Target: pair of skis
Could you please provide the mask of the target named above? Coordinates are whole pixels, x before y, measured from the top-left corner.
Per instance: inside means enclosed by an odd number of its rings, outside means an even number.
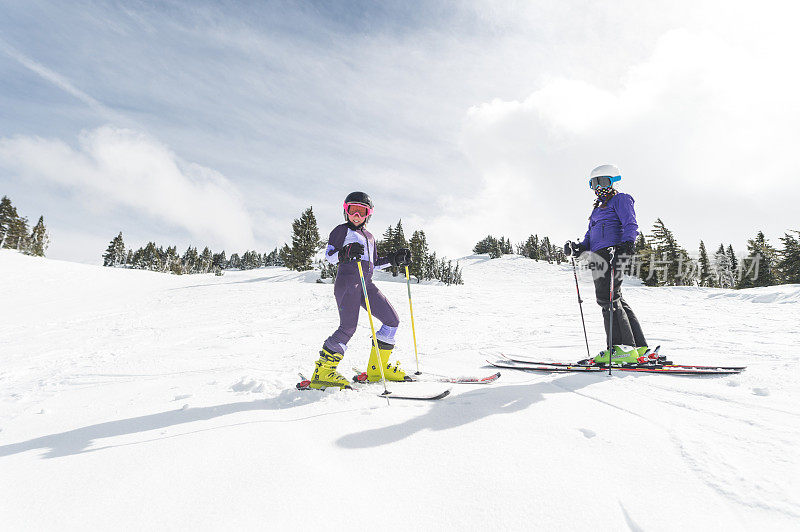
[[[747,366],[678,365],[667,361],[639,364],[612,365],[612,370],[634,373],[644,373],[686,375],[714,375],[737,374],[742,372]],[[491,365],[498,368],[543,372],[599,372],[608,371],[609,367],[605,364],[592,365],[588,364],[578,364],[555,362],[542,362],[520,357],[511,357],[500,353],[503,360],[494,361],[486,360]]]
[[[454,377],[432,374],[423,374],[411,376],[407,376],[405,382],[440,382],[454,384],[489,384],[499,379],[501,374],[499,372],[483,377]],[[450,394],[452,388],[448,388],[444,390],[431,393],[408,393],[407,391],[383,393],[377,395],[391,399],[418,400],[437,400],[442,399]],[[355,368],[356,376],[353,378],[354,384],[350,389],[358,390],[363,386],[369,384],[366,374]],[[313,390],[310,387],[310,381],[300,374],[301,381],[295,386],[299,390]]]

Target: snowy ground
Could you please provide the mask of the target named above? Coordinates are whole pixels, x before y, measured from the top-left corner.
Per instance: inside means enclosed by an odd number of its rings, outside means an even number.
[[[800,518],[800,376],[798,365],[800,289],[797,285],[737,292],[712,289],[626,287],[625,295],[638,314],[651,341],[678,362],[747,364],[747,372],[733,377],[587,374],[554,375],[507,372],[493,386],[455,385],[451,396],[437,403],[388,402],[367,390],[358,392],[298,392],[293,389],[299,371],[309,374],[321,342],[338,324],[331,286],[313,283],[313,277],[275,268],[213,276],[178,276],[78,265],[0,251],[0,517],[3,529],[205,529],[315,527],[382,530],[511,528],[576,530],[797,529]],[[585,356],[571,269],[514,257],[492,260],[473,256],[463,261],[466,286],[413,285],[415,313],[423,370],[452,374],[490,374],[484,359],[500,351],[568,362]],[[415,368],[404,283],[378,282],[404,319],[396,355],[409,370]],[[602,325],[588,276],[582,285],[593,352],[603,347]],[[341,368],[367,363],[369,325],[364,316]]]

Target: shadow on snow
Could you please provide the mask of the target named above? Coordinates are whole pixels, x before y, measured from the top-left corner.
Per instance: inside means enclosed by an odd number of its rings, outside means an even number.
[[[451,397],[443,401],[434,401],[424,414],[395,425],[353,433],[339,438],[336,443],[342,448],[355,449],[381,446],[399,441],[423,430],[442,431],[468,424],[493,415],[515,413],[543,400],[546,394],[566,393],[574,391],[598,381],[603,376],[591,375],[570,375],[559,378],[554,382],[540,382],[529,384],[515,384],[477,389]],[[283,410],[311,404],[323,398],[324,394],[284,390],[277,397],[246,402],[229,403],[215,406],[181,409],[102,423],[36,438],[22,442],[0,446],[0,457],[13,455],[37,449],[47,449],[42,458],[54,458],[101,450],[88,448],[97,440],[151,431],[201,421],[205,421],[241,412],[264,410]]]
[[[225,404],[207,407],[181,409],[97,424],[61,433],[44,436],[22,442],[0,446],[0,457],[12,455],[36,449],[49,449],[44,453],[43,458],[54,458],[94,451],[100,449],[87,449],[95,440],[145,432],[200,421],[204,421],[241,412],[263,410],[281,410],[301,406],[315,402],[322,398],[324,394],[285,390],[274,398]]]
[[[551,381],[501,386],[473,390],[442,401],[436,401],[425,414],[395,425],[353,433],[342,437],[335,442],[340,448],[356,449],[381,446],[397,442],[423,430],[441,431],[458,427],[494,415],[519,412],[544,399],[544,395],[573,392],[600,380],[600,375],[566,375],[556,379],[557,385]]]

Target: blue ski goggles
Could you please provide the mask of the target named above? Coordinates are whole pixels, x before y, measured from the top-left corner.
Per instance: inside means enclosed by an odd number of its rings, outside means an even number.
[[[604,188],[611,187],[613,183],[621,180],[621,175],[615,176],[599,176],[593,177],[589,179],[589,187],[593,190],[599,187]]]

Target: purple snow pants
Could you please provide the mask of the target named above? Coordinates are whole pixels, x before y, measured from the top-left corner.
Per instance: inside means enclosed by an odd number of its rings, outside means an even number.
[[[340,324],[337,330],[325,340],[324,347],[329,351],[344,354],[347,344],[355,332],[361,307],[366,308],[363,292],[356,263],[350,263],[340,265],[334,287],[334,293],[337,303],[340,320]],[[379,341],[394,345],[394,336],[399,324],[399,316],[391,304],[372,281],[372,270],[369,263],[363,261],[365,281],[372,314],[382,323],[382,327],[375,333]]]

